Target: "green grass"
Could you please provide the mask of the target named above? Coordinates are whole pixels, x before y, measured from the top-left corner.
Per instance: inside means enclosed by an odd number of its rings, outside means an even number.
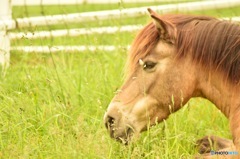
[[[52,55],[40,54],[26,54],[12,53],[11,66],[7,72],[6,76],[1,78],[0,106],[1,110],[0,123],[1,127],[0,136],[0,153],[3,158],[120,158],[162,158],[177,158],[181,156],[189,158],[196,153],[194,146],[197,139],[206,135],[212,134],[230,138],[227,120],[213,105],[206,101],[199,99],[193,100],[180,111],[170,116],[170,118],[147,132],[143,133],[138,141],[128,146],[121,145],[110,138],[103,124],[103,115],[115,91],[120,85],[122,81],[122,74],[120,70],[123,68],[126,55],[125,52],[118,52],[108,53],[99,52],[97,53],[71,54],[61,53]]]
[[[106,54],[72,54],[42,55],[20,55],[13,52],[12,57],[11,66],[8,71],[6,77],[2,78],[1,83],[1,119],[0,150],[3,158],[31,157],[42,158],[64,158],[79,157],[88,155],[97,156],[97,147],[100,151],[105,144],[93,146],[95,143],[89,142],[95,140],[101,142],[103,134],[108,141],[105,129],[102,124],[102,117],[107,105],[111,98],[119,80],[114,80],[122,78],[119,73],[114,76],[108,76],[123,65],[123,58],[117,54],[110,56]],[[113,61],[112,58],[118,58],[118,61]]]
[[[138,140],[128,146],[125,146],[112,140],[104,127],[103,116],[108,105],[114,95],[115,90],[121,85],[122,81],[124,64],[126,60],[126,51],[120,49],[110,53],[106,53],[102,51],[78,53],[70,53],[60,52],[56,54],[25,54],[21,52],[11,52],[11,65],[5,76],[1,75],[0,86],[0,158],[64,158],[69,159],[80,158],[98,159],[107,158],[111,159],[136,158],[159,158],[163,159],[190,158],[196,153],[195,144],[196,140],[206,135],[215,135],[223,137],[230,138],[230,135],[227,120],[215,106],[206,100],[198,98],[192,100],[178,112],[171,115],[169,119],[150,129],[149,131],[142,133]],[[136,33],[117,33],[113,35],[104,35],[69,37],[35,40],[25,39],[12,41],[12,46],[25,45],[87,45],[91,44],[98,45],[129,45]],[[133,24],[144,24],[151,19],[148,17],[141,17],[138,19],[125,19],[81,24],[80,27],[89,26],[95,26]],[[224,16],[237,15],[239,7],[218,11],[205,11],[197,13],[217,16],[219,15]],[[28,15],[38,15],[38,11],[30,7],[28,11]],[[99,6],[93,7],[89,6],[86,10],[102,10]],[[13,9],[15,16],[22,14],[20,9]],[[48,12],[59,13],[54,8]],[[104,9],[114,9],[106,5]],[[40,28],[30,28],[34,31]],[[61,6],[55,6],[56,9]],[[59,28],[64,26],[55,26]]]

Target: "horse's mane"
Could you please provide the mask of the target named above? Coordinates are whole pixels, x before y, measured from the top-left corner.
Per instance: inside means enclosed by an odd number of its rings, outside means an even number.
[[[156,45],[159,39],[159,35],[158,32],[153,23],[150,23],[147,25],[138,33],[131,46],[129,52],[127,64],[125,70],[126,68],[125,75],[127,76],[131,76],[135,71],[139,63],[139,60],[144,58],[148,55],[149,55],[151,51]],[[127,77],[126,79],[128,79]]]
[[[176,26],[177,30],[177,34],[175,38],[176,53],[179,58],[187,56],[191,56],[194,62],[202,65],[205,69],[221,71],[223,72],[227,80],[235,83],[240,81],[240,26],[231,22],[218,20],[214,18],[203,16],[181,15],[165,15],[161,17],[170,22]],[[151,51],[156,45],[160,38],[158,32],[153,23],[150,23],[142,29],[134,40],[130,49],[128,63],[128,74],[132,74],[136,68],[139,59],[143,59],[144,58],[151,53]]]

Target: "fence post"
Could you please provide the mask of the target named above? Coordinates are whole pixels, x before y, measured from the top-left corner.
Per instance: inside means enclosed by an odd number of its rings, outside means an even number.
[[[3,71],[9,66],[10,58],[10,39],[7,33],[7,25],[6,23],[6,27],[1,27],[0,30],[0,65],[2,65],[2,71]],[[11,9],[11,0],[1,0],[0,11],[0,21],[4,21],[11,20],[12,16]]]

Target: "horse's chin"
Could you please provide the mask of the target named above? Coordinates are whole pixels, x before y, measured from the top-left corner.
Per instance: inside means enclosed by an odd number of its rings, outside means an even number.
[[[131,141],[134,134],[130,129],[128,130],[127,131],[124,135],[114,138],[117,140],[117,141],[125,145],[129,145],[129,144]]]
[[[130,127],[129,129],[127,129],[125,133],[122,135],[114,137],[115,140],[125,145],[129,145],[132,141],[133,143],[133,139],[134,141],[138,135],[137,134],[139,133],[135,133],[134,130],[133,131]]]

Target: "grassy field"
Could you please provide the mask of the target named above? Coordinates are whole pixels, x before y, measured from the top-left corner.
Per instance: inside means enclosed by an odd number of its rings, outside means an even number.
[[[110,138],[103,124],[103,115],[115,91],[122,83],[122,72],[126,58],[126,50],[120,49],[110,53],[100,51],[79,53],[72,53],[60,52],[56,54],[25,54],[21,52],[11,52],[11,65],[4,76],[0,76],[0,158],[6,159],[19,158],[35,158],[90,159],[103,158],[116,159],[131,158],[135,159],[144,158],[174,159],[183,158],[191,158],[196,153],[195,146],[196,140],[206,135],[217,135],[222,137],[231,138],[229,131],[227,119],[209,101],[198,98],[192,100],[178,112],[174,114],[167,120],[141,135],[138,141],[127,146],[121,144],[116,142]],[[130,44],[136,33],[117,33],[117,34],[89,36],[69,37],[42,39],[35,40],[25,39],[16,40],[12,41],[12,46],[27,45],[87,45],[91,44],[100,45],[126,45]],[[131,24],[144,24],[151,20],[148,16],[131,19],[112,20],[83,24],[79,24],[79,27],[90,26],[97,26]],[[196,14],[203,14],[217,16],[235,16],[240,15],[239,11],[240,7],[230,8],[223,10],[213,10],[197,12]],[[38,15],[41,8],[27,7],[28,15]],[[12,10],[15,18],[26,15],[19,7]],[[101,10],[102,5],[85,5],[85,10]],[[50,6],[50,8],[44,7],[47,11],[53,13],[63,13],[58,10],[59,6]],[[66,12],[76,11],[73,6],[68,6]],[[120,6],[105,6],[104,9],[114,9]],[[43,28],[29,28],[33,30],[40,30]],[[72,28],[78,26],[69,24]],[[132,3],[130,7],[134,7]]]

